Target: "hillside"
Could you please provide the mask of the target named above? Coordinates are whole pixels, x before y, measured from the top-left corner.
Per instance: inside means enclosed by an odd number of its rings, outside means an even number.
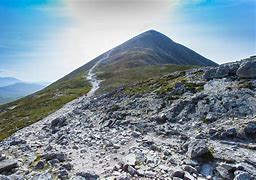
[[[208,179],[256,180],[256,58],[251,58],[238,62],[223,64],[218,67],[203,67],[178,71],[172,73],[151,78],[132,84],[127,84],[103,95],[95,95],[91,97],[81,97],[66,105],[51,115],[36,123],[23,129],[0,143],[1,158],[0,165],[4,179],[14,177],[29,179],[90,179],[94,180],[105,179],[183,179],[187,180]]]
[[[100,79],[103,80],[98,93],[107,92],[121,85],[129,83],[133,83],[153,77],[158,77],[162,75],[181,70],[184,70],[192,68],[196,66],[216,66],[217,64],[205,58],[193,51],[181,45],[174,42],[163,34],[152,30],[141,34],[101,55],[44,89],[39,92],[6,105],[0,106],[0,141],[20,129],[40,120],[60,108],[68,102],[88,93],[91,87],[91,85],[86,78],[88,72],[96,63],[100,61],[99,65],[95,70]]]

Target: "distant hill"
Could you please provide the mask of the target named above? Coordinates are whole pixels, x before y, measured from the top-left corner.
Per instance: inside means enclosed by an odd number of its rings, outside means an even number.
[[[45,87],[44,85],[32,83],[19,82],[14,84],[2,87],[0,87],[0,104],[6,103],[20,98],[26,96],[42,89]]]
[[[0,87],[2,87],[14,84],[20,82],[21,82],[21,80],[11,77],[0,77]]]

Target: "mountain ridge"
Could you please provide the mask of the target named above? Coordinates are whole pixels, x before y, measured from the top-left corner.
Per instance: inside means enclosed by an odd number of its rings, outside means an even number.
[[[0,87],[2,87],[10,85],[18,82],[22,82],[22,81],[16,78],[12,77],[0,77]]]

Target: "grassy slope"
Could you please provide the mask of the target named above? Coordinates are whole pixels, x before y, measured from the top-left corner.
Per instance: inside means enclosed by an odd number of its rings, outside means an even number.
[[[80,72],[64,78],[58,81],[45,89],[34,94],[23,98],[14,102],[4,105],[0,106],[0,140],[2,140],[15,132],[20,129],[36,122],[62,107],[65,104],[76,98],[85,94],[90,90],[91,86],[84,76],[85,73]]]
[[[99,78],[99,79],[103,80],[101,84],[101,87],[98,93],[107,92],[114,89],[115,88],[125,84],[131,84],[146,80],[150,78],[155,78],[177,71],[181,71],[193,68],[196,66],[192,66],[186,65],[188,66],[174,65],[152,65],[141,67],[133,67],[126,66],[125,68],[123,65],[121,69],[118,65],[119,64],[113,65],[113,64],[110,66],[102,66],[98,68],[97,74]]]

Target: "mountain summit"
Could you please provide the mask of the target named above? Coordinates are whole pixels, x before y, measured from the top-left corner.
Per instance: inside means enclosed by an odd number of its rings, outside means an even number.
[[[112,49],[111,55],[107,59],[102,62],[103,64],[122,63],[129,64],[129,66],[139,66],[150,65],[169,64],[186,65],[209,66],[217,66],[217,64],[210,60],[202,56],[190,49],[182,45],[175,42],[165,35],[154,30],[149,30],[135,37]]]

